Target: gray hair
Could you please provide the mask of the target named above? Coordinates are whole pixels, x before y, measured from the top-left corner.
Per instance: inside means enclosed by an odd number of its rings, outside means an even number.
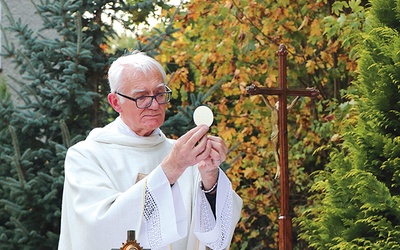
[[[124,83],[122,79],[124,71],[128,69],[132,72],[133,76],[138,72],[145,74],[152,70],[158,70],[161,74],[164,82],[166,85],[166,74],[162,66],[156,60],[142,52],[139,51],[135,51],[130,54],[125,55],[120,57],[112,63],[108,71],[108,78],[111,92],[122,91],[124,87]]]

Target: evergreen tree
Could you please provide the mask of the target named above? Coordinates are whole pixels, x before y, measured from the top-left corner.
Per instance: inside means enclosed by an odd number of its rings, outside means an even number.
[[[114,56],[105,52],[107,42],[116,36],[113,26],[102,21],[103,15],[108,15],[112,21],[120,20],[126,28],[132,28],[135,24],[145,21],[146,16],[154,12],[156,5],[166,7],[163,3],[152,1],[130,1],[130,5],[121,0],[103,1],[99,0],[85,1],[42,0],[36,7],[38,15],[43,19],[43,28],[36,32],[21,20],[14,19],[7,6],[6,1],[0,0],[11,26],[1,28],[8,30],[20,40],[17,44],[5,43],[3,47],[3,56],[10,59],[19,71],[22,80],[12,79],[11,90],[7,90],[3,84],[0,90],[0,243],[1,249],[53,249],[57,248],[59,229],[61,201],[63,182],[63,163],[67,148],[85,137],[86,133],[95,126],[104,125],[112,115],[104,97],[109,90],[105,73]],[[161,41],[169,37],[174,31],[169,23],[163,32],[159,31],[146,45],[138,42],[136,46],[154,54]],[[19,95],[22,103],[17,105],[10,99],[10,94]],[[136,16],[132,14],[147,9],[146,15]],[[127,19],[119,18],[114,13],[126,13]],[[56,36],[46,37],[42,31],[48,31]]]
[[[342,144],[340,149],[334,151],[331,155],[331,160],[326,169],[317,174],[317,181],[313,188],[315,194],[312,198],[314,205],[306,212],[301,220],[302,231],[301,238],[305,239],[314,249],[400,249],[400,148],[400,81],[400,25],[400,14],[399,1],[391,0],[372,0],[367,21],[368,28],[363,34],[362,39],[355,50],[359,57],[358,63],[359,75],[349,95],[354,103],[348,118],[344,123],[342,131]]]

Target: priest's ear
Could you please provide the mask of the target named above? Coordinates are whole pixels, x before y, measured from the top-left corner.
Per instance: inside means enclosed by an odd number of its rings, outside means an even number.
[[[113,108],[117,113],[120,113],[122,110],[120,105],[120,101],[116,93],[109,93],[108,96],[108,101]]]

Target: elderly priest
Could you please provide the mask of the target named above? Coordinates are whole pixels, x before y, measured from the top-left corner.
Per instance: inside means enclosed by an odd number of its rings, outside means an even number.
[[[62,208],[61,231],[58,250],[110,249],[114,248],[126,240],[126,231],[135,230],[137,240],[141,247],[149,249],[172,249],[176,250],[195,249],[228,249],[241,212],[242,200],[232,189],[231,183],[219,166],[226,158],[227,148],[222,138],[208,134],[209,127],[201,124],[189,131],[177,140],[168,139],[159,128],[164,122],[167,103],[170,101],[171,92],[166,83],[166,74],[159,63],[143,53],[136,52],[119,58],[111,65],[108,74],[111,91],[108,96],[109,103],[119,116],[105,127],[92,130],[86,139],[69,148],[65,161],[65,178]]]

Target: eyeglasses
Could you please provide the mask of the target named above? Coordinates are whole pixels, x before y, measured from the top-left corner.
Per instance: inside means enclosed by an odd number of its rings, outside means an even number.
[[[165,104],[170,102],[170,99],[172,91],[168,86],[165,86],[166,90],[165,92],[161,92],[155,95],[151,96],[141,96],[137,98],[130,97],[126,95],[116,92],[115,93],[123,97],[133,101],[136,103],[137,108],[142,109],[143,109],[147,108],[151,106],[154,99],[156,100],[158,104]]]

